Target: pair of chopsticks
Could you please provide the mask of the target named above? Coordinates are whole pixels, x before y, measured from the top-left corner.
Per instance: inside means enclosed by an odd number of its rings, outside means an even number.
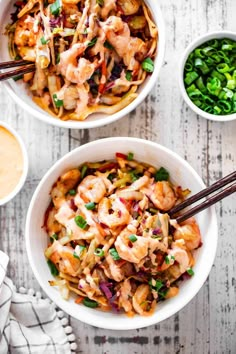
[[[211,186],[206,188],[172,208],[168,213],[171,218],[174,218],[174,215],[181,211],[185,208],[191,205],[212,193],[217,191],[223,187],[235,181],[236,181],[236,171],[232,172],[232,173],[216,182]],[[188,210],[175,218],[178,224],[184,221],[207,208],[231,194],[236,192],[236,183],[234,183],[219,192],[208,198],[200,204]]]
[[[11,78],[35,71],[35,64],[32,62],[31,62],[24,60],[17,60],[15,61],[11,61],[0,63],[0,70],[3,69],[5,69],[17,67],[21,66],[21,68],[17,69],[16,69],[2,73],[0,73],[0,81],[6,80]]]

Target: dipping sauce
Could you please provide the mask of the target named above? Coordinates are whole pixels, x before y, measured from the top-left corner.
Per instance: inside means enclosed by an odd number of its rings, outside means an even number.
[[[15,188],[19,182],[23,172],[23,156],[20,144],[11,132],[10,132],[4,127],[0,126],[0,199],[2,199],[10,194]]]

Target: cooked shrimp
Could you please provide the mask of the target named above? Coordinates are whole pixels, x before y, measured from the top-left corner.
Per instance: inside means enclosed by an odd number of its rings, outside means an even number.
[[[170,182],[164,181],[160,181],[155,184],[154,188],[153,193],[150,194],[150,198],[154,205],[159,209],[164,211],[168,211],[169,210],[175,205],[176,199],[174,192],[172,188],[169,183]]]
[[[37,39],[37,35],[33,30],[34,24],[34,20],[31,16],[26,15],[25,16],[18,20],[16,24],[16,27],[14,37],[14,41],[16,45],[16,46],[25,47],[34,47],[36,44]]]
[[[121,284],[120,290],[119,302],[119,306],[124,308],[125,311],[129,313],[130,312],[132,311],[132,305],[130,300],[131,296],[131,286],[130,281],[131,280],[127,279]]]
[[[131,218],[129,213],[125,206],[120,200],[119,198],[117,199],[107,198],[103,198],[100,202],[98,206],[98,217],[99,221],[108,226],[111,228],[116,228],[117,226],[126,225],[128,224]]]
[[[187,251],[181,248],[177,247],[174,246],[174,248],[170,250],[168,250],[169,261],[168,265],[165,261],[161,267],[161,271],[163,271],[167,269],[167,268],[171,268],[174,263],[177,261],[180,274],[179,276],[184,273],[186,272],[186,271],[190,266],[190,259],[188,254]]]
[[[56,210],[54,206],[48,213],[45,227],[49,235],[50,236],[54,234],[55,234],[59,233],[62,229],[62,225],[56,220],[55,221],[55,216],[57,212],[57,208]]]
[[[70,219],[75,216],[75,212],[72,210],[67,202],[65,202],[61,204],[60,207],[54,217],[59,223],[65,226],[67,225],[69,219]]]
[[[104,197],[106,193],[106,187],[104,183],[102,178],[94,176],[89,175],[83,179],[78,188],[78,192],[82,199],[86,201],[87,202],[92,202],[99,203]]]
[[[200,246],[201,242],[201,236],[199,228],[195,220],[195,219],[192,218],[187,220],[180,225],[177,225],[177,228],[174,233],[174,239],[176,240],[183,239],[188,250],[192,250],[197,248]]]
[[[142,236],[136,236],[137,240],[135,242],[131,242],[129,238],[129,237],[132,233],[127,229],[126,229],[121,232],[121,233],[117,238],[115,242],[115,246],[120,257],[125,260],[134,263],[139,263],[143,258],[147,256],[148,252],[148,247],[149,243],[148,239]]]
[[[65,88],[64,93],[63,100],[65,109],[70,110],[75,109],[77,105],[77,102],[79,98],[79,93],[76,85],[69,85],[69,86]],[[59,98],[59,95],[56,96]]]
[[[110,278],[115,280],[115,281],[119,282],[124,279],[124,274],[121,267],[117,266],[117,265],[113,259],[109,253],[106,257],[106,261],[109,269],[107,273],[107,269],[105,266],[104,270],[105,274]]]
[[[76,4],[81,0],[63,0],[63,7],[65,19],[64,22],[65,20],[64,26],[68,28],[74,28],[75,24],[78,22],[81,15]]]
[[[101,10],[101,17],[104,19],[106,19],[109,14],[112,10],[116,10],[117,8],[116,4],[116,0],[104,0],[104,2],[103,6]]]
[[[76,276],[76,273],[79,268],[80,264],[80,260],[74,257],[74,250],[72,247],[68,246],[62,246],[58,241],[54,241],[53,245],[54,247],[54,251],[50,257],[50,259],[53,263],[57,264],[60,271],[64,273],[68,274],[72,276]]]
[[[73,189],[78,182],[80,178],[80,171],[77,169],[72,169],[61,176],[56,183],[56,185],[52,188],[51,195],[54,204],[56,208],[59,208],[61,204],[65,201],[65,196],[69,191],[69,190]]]
[[[155,304],[157,302],[153,301],[150,307],[150,301],[148,301],[148,297],[150,293],[150,289],[149,285],[145,284],[140,284],[142,285],[139,285],[132,298],[132,303],[135,310],[138,314],[145,316],[149,315],[153,312],[155,305]],[[151,308],[151,309],[148,308],[152,307]]]

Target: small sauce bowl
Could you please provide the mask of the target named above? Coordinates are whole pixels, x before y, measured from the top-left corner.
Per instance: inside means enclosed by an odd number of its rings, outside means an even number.
[[[6,123],[4,122],[0,122],[0,129],[6,130],[6,131],[9,135],[13,137],[18,144],[19,150],[21,151],[22,155],[22,172],[17,183],[13,187],[9,192],[9,193],[1,198],[0,199],[0,206],[1,206],[7,203],[16,196],[19,191],[20,191],[24,184],[27,176],[29,163],[28,162],[28,157],[26,149],[22,139],[14,129]],[[16,171],[12,170],[12,174]],[[2,188],[4,188],[4,186],[0,186]],[[0,168],[1,170],[1,165]]]

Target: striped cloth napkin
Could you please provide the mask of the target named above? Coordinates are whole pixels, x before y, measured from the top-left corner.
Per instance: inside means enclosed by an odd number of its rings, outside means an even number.
[[[18,293],[11,280],[6,276],[6,272],[9,259],[6,254],[0,251],[0,353],[23,354],[45,353],[50,354],[69,354],[75,352],[77,348],[75,341],[75,337],[70,326],[68,326],[68,320],[62,311],[56,310],[55,305],[48,299],[42,299],[40,291],[35,294],[33,288],[28,291],[24,288],[20,288]]]

